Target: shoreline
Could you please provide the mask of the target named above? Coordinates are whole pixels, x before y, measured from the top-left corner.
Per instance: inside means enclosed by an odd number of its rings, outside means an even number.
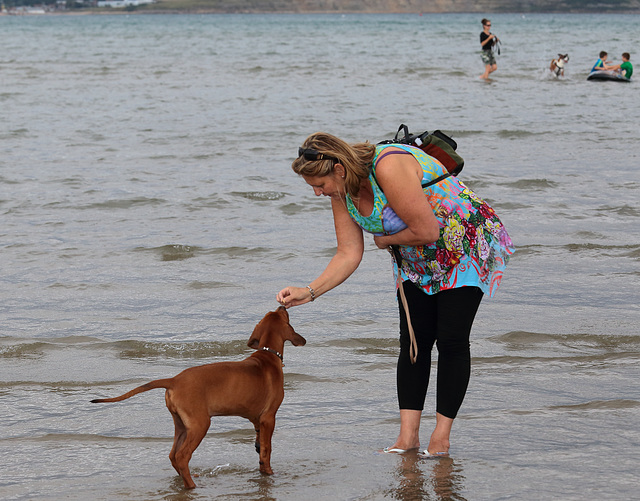
[[[499,14],[517,14],[521,15],[546,14],[600,14],[640,14],[640,0],[623,0],[613,4],[597,0],[514,0],[414,0],[370,0],[362,3],[350,1],[340,4],[327,0],[280,0],[276,2],[269,0],[115,0],[113,5],[104,4],[98,8],[98,0],[89,0],[86,7],[68,9],[64,7],[60,9],[50,8],[43,4],[2,9],[0,15],[16,15],[23,16],[59,14],[67,15],[106,14],[237,14],[299,14],[318,15],[339,14],[343,15],[366,14],[412,14],[417,15],[440,14],[473,14],[483,16]]]
[[[317,11],[313,10],[306,11],[274,10],[243,10],[239,11],[215,9],[195,9],[173,8],[156,9],[138,8],[129,10],[125,8],[92,8],[90,9],[62,10],[39,12],[0,12],[0,17],[21,17],[60,16],[109,15],[160,15],[164,14],[171,15],[328,15],[332,14],[349,15],[380,15],[384,14],[395,15],[415,15],[420,16],[434,14],[468,14],[485,15],[508,14],[537,15],[560,14],[556,11],[537,11],[533,12],[513,11],[434,11],[412,11],[348,10]],[[615,10],[617,11],[598,12],[597,15],[640,15],[640,10]],[[595,14],[590,10],[573,10],[562,12],[563,15],[582,14]]]

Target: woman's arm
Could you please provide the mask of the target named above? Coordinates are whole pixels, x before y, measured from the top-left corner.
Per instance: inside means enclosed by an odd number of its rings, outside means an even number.
[[[277,294],[277,301],[287,307],[296,306],[306,303],[339,285],[343,282],[356,270],[360,263],[364,252],[364,240],[362,230],[350,217],[344,201],[339,198],[332,197],[331,201],[337,242],[337,251],[321,275],[309,284],[315,296],[313,299],[311,292],[308,287],[296,287],[290,286],[283,289]]]
[[[379,162],[376,168],[376,175],[378,182],[386,197],[389,205],[408,227],[392,235],[378,236],[374,237],[374,241],[379,248],[386,248],[392,245],[409,245],[414,246],[431,244],[439,238],[440,230],[439,225],[432,208],[428,202],[421,185],[423,174],[420,164],[412,155],[388,155]]]

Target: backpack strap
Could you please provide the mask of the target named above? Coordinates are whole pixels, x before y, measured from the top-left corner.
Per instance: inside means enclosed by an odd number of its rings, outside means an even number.
[[[409,352],[411,364],[415,364],[418,356],[418,347],[413,327],[409,310],[409,306],[404,291],[404,283],[401,279],[401,274],[402,258],[399,251],[399,246],[394,245],[390,247],[397,266],[397,286],[399,290],[402,304],[405,312],[410,340],[410,352]]]
[[[443,180],[454,174],[452,172],[448,172],[432,180],[423,182],[421,185],[423,189],[438,183]],[[404,150],[393,150],[391,151],[384,152],[381,156],[376,159],[376,165],[380,161],[385,157],[389,155],[398,154],[407,154],[412,155],[411,152]],[[380,186],[377,180],[375,173],[375,167],[372,171],[373,177],[377,185]]]
[[[447,172],[437,178],[427,182],[422,183],[423,188],[436,184],[454,174],[451,172]]]

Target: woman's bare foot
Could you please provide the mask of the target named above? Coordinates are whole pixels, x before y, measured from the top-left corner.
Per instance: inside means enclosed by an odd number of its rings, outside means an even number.
[[[427,452],[431,454],[437,454],[441,455],[448,454],[450,446],[450,435],[454,419],[446,417],[442,414],[436,413],[436,426],[431,436]]]
[[[431,454],[448,454],[450,448],[450,444],[449,440],[437,439],[432,436],[427,450]]]
[[[385,451],[400,450],[405,451],[420,449],[419,431],[421,415],[421,411],[414,410],[400,409],[400,419],[401,423],[399,436],[391,447],[387,447]]]

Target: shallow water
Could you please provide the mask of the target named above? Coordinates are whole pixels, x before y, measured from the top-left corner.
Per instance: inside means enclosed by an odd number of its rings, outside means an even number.
[[[5,43],[0,59],[0,192],[2,281],[0,287],[0,391],[6,412],[0,432],[0,493],[4,499],[460,499],[631,498],[636,494],[640,405],[638,397],[640,245],[637,238],[640,215],[636,118],[640,107],[636,83],[586,82],[587,72],[603,48],[614,58],[638,45],[637,16],[492,16],[493,28],[503,42],[498,71],[490,82],[478,81],[482,68],[477,49],[480,20],[474,15],[400,16],[122,16],[0,17]],[[286,398],[278,413],[272,460],[275,476],[260,476],[250,423],[239,418],[217,418],[190,463],[199,489],[186,493],[168,460],[174,426],[158,390],[117,405],[89,405],[92,398],[119,394],[151,379],[170,376],[192,365],[245,358],[248,335],[284,285],[309,283],[324,268],[335,247],[328,200],[317,198],[289,169],[297,147],[309,133],[323,129],[353,141],[391,138],[400,122],[416,131],[440,128],[455,137],[466,163],[461,178],[497,209],[517,248],[496,298],[483,300],[472,334],[473,373],[469,392],[455,426],[451,458],[433,461],[377,453],[396,438],[398,421],[395,386],[397,315],[389,257],[368,241],[362,266],[345,284],[310,305],[290,310],[292,325],[309,341],[305,347],[285,347]],[[544,70],[559,51],[571,54],[565,79],[554,80]],[[429,391],[422,440],[426,445],[433,419],[434,395]]]

